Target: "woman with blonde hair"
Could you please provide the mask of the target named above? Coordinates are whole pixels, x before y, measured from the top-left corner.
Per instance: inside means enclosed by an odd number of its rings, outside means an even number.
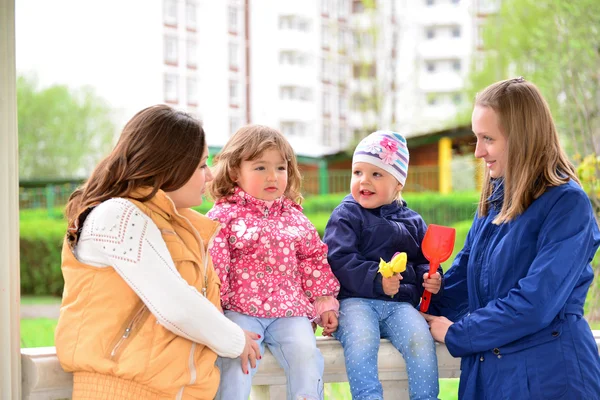
[[[94,170],[85,185],[72,194],[66,209],[69,226],[62,253],[62,268],[65,284],[60,315],[55,334],[57,354],[62,367],[73,374],[73,399],[157,400],[168,399],[214,399],[219,382],[219,371],[214,364],[218,356],[242,359],[240,371],[248,369],[248,359],[253,366],[258,355],[257,335],[243,330],[224,316],[220,310],[219,280],[213,269],[207,247],[218,231],[218,224],[189,208],[201,204],[205,185],[213,179],[206,163],[208,152],[204,132],[199,122],[187,114],[162,104],[141,110],[127,123],[115,148]]]
[[[462,249],[445,275],[445,289],[442,299],[429,310],[442,317],[426,315],[433,337],[446,345],[453,356],[462,358],[459,399],[600,399],[600,356],[590,328],[583,316],[586,295],[594,277],[590,264],[600,243],[600,235],[590,201],[580,185],[575,170],[560,145],[558,135],[548,106],[537,87],[521,78],[494,83],[476,96],[471,126],[477,141],[475,155],[486,163],[485,180],[476,216]]]

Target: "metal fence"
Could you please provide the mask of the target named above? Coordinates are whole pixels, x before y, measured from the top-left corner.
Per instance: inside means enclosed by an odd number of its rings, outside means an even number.
[[[64,182],[56,184],[50,183],[46,184],[43,186],[33,186],[27,185],[19,187],[19,205],[20,209],[24,209],[45,208],[50,210],[56,207],[60,207],[66,205],[69,197],[74,190],[80,185],[80,181],[73,181],[71,182]]]
[[[427,166],[423,167],[410,167],[404,191],[411,192],[438,191],[439,184],[438,171],[438,166]],[[328,176],[328,188],[327,193],[348,193],[350,190],[351,170],[330,170]],[[306,196],[322,194],[320,185],[321,179],[319,171],[303,171],[302,188],[302,194]]]
[[[43,208],[50,209],[66,205],[69,195],[83,182],[80,180],[62,181],[32,182],[22,182],[19,191],[19,204],[21,209]],[[302,179],[302,192],[304,196],[308,196],[329,193],[346,193],[350,192],[351,170],[330,170],[328,174],[326,190],[321,190],[321,185],[325,183],[317,170],[304,171]],[[437,192],[439,187],[439,166],[415,166],[410,168],[404,191],[409,192]],[[472,163],[453,163],[452,179],[454,191],[474,190],[474,168]]]

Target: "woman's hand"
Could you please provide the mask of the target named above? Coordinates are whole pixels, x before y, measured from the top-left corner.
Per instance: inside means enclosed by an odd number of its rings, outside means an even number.
[[[394,274],[394,275],[388,278],[383,277],[382,280],[382,286],[383,290],[386,295],[393,296],[397,293],[398,293],[400,285],[400,280],[404,279],[403,278],[400,274]]]
[[[434,339],[435,340],[442,343],[445,343],[445,337],[449,328],[453,323],[453,322],[444,317],[440,317],[429,315],[430,314],[421,313],[429,325],[431,334]]]
[[[331,336],[333,332],[337,329],[338,325],[338,318],[335,311],[325,311],[320,316],[321,320],[321,324],[323,327],[323,336]]]
[[[432,274],[430,278],[428,272],[423,275],[423,288],[433,294],[437,294],[440,290],[441,288],[442,278],[438,271],[437,273]]]
[[[248,364],[250,361],[251,368],[256,368],[256,359],[261,360],[260,347],[256,341],[262,337],[260,335],[253,332],[248,331],[244,330],[245,338],[246,340],[244,348],[240,356],[242,369],[245,375],[249,373]]]

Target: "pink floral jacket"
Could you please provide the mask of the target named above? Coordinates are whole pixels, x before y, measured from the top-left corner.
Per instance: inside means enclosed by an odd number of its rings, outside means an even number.
[[[303,214],[300,206],[284,196],[276,200],[270,207],[263,201],[251,196],[237,187],[234,194],[218,200],[207,216],[221,223],[221,230],[214,239],[210,251],[215,269],[221,280],[221,299],[223,308],[257,317],[268,318],[307,316],[312,320],[318,317],[313,303],[318,296],[337,296],[340,286],[327,261],[327,247],[321,240],[315,228]],[[327,311],[320,307],[319,313]],[[337,311],[337,307],[330,308]]]

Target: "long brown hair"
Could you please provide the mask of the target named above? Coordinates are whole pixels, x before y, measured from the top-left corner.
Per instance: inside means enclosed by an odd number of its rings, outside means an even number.
[[[524,212],[532,202],[544,193],[548,187],[558,186],[572,180],[580,184],[575,169],[560,144],[558,134],[549,107],[538,88],[533,84],[521,78],[515,78],[494,83],[476,96],[475,105],[492,108],[497,114],[502,134],[506,136],[508,157],[504,179],[504,203],[493,223],[498,224],[510,221]],[[485,178],[478,208],[479,217],[487,215],[489,205],[487,199],[491,195],[493,187],[489,173],[486,168]]]
[[[116,145],[110,154],[97,165],[84,185],[73,192],[69,199],[66,209],[66,214],[70,227],[78,215],[88,207],[114,197],[130,197],[133,192],[142,187],[147,187],[152,189],[146,196],[136,199],[143,202],[153,197],[159,189],[166,191],[173,191],[183,186],[191,177],[198,166],[205,150],[205,137],[203,129],[199,121],[187,114],[165,105],[156,105],[141,110],[126,124]]]
[[[297,203],[301,203],[302,199],[300,192],[301,178],[295,154],[290,144],[280,132],[270,127],[259,125],[248,125],[239,129],[230,139],[219,153],[215,156],[214,179],[208,186],[211,197],[216,200],[231,194],[237,185],[232,179],[232,175],[238,171],[242,161],[250,161],[259,158],[265,150],[276,149],[281,152],[283,158],[287,160],[288,182],[284,195]]]

